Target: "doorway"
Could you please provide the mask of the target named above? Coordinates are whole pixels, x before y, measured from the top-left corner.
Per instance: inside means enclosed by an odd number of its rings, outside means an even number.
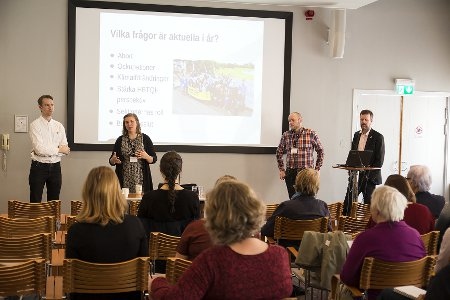
[[[448,191],[448,173],[447,168],[448,154],[448,109],[450,93],[430,92],[417,92],[413,95],[398,95],[394,91],[380,90],[354,90],[353,97],[353,107],[352,134],[360,129],[359,120],[359,112],[363,109],[370,109],[374,115],[372,127],[384,135],[385,143],[385,157],[383,166],[381,170],[383,181],[391,174],[398,174],[406,176],[410,166],[418,164],[428,166],[432,173],[433,182],[430,192],[447,197]]]

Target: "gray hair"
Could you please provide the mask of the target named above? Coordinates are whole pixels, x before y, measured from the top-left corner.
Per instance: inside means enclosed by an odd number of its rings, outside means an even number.
[[[384,185],[379,187],[375,189],[372,195],[371,204],[371,210],[377,210],[382,218],[387,221],[399,221],[403,219],[404,215],[404,211],[407,206],[407,199],[396,189],[392,187]]]
[[[427,166],[423,165],[412,165],[407,175],[407,178],[409,178],[412,184],[421,192],[429,191],[431,187],[432,182],[432,178],[430,170]]]

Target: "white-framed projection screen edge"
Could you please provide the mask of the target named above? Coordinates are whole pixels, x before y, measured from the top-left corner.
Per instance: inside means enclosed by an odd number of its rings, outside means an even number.
[[[127,113],[138,114],[143,132],[150,136],[157,151],[175,150],[181,152],[214,153],[274,153],[282,132],[287,129],[286,119],[289,113],[291,70],[292,36],[292,12],[265,11],[105,2],[70,0],[69,5],[69,42],[67,128],[69,144],[73,151],[110,151],[116,138],[122,133],[122,118]]]

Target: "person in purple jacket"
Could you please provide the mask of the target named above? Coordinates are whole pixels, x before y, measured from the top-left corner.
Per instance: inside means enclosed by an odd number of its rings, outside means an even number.
[[[397,189],[387,186],[382,186],[375,189],[372,195],[371,208],[372,219],[377,223],[373,228],[368,229],[357,236],[351,247],[346,260],[344,264],[340,275],[342,282],[349,286],[359,286],[360,276],[363,263],[366,257],[373,257],[381,260],[393,262],[404,262],[417,260],[424,257],[426,253],[421,237],[417,230],[409,226],[403,221],[404,211],[407,205],[407,200]],[[369,290],[369,300],[376,298],[380,291],[378,290]]]

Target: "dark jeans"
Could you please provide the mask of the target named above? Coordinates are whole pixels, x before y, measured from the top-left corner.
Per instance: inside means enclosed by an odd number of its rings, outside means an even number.
[[[358,183],[358,195],[363,192],[363,199],[364,203],[370,205],[371,201],[371,196],[376,186],[371,179],[367,178],[365,172],[361,172],[359,176]],[[349,216],[350,214],[352,203],[352,194],[353,186],[351,180],[351,176],[349,176],[349,181],[345,198],[343,208],[343,215]]]
[[[43,190],[45,185],[47,186],[47,201],[54,200],[59,200],[59,198],[62,180],[60,162],[54,163],[42,163],[32,160],[31,164],[29,177],[30,195],[30,203],[40,203],[42,199]]]
[[[294,189],[295,181],[296,177],[298,173],[301,169],[286,169],[285,174],[285,182],[289,196],[289,200],[295,193],[295,187]]]

